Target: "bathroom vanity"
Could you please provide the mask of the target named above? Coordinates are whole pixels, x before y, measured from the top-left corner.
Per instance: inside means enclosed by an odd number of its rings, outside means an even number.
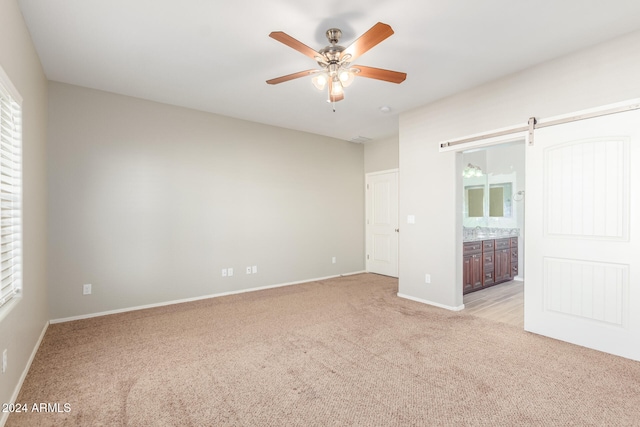
[[[518,274],[518,237],[481,237],[467,238],[463,244],[463,294],[465,294],[486,288],[490,286],[512,280]]]

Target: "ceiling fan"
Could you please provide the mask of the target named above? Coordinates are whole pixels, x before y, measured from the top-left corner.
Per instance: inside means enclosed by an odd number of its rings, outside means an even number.
[[[406,79],[406,73],[365,66],[352,66],[351,63],[360,56],[393,34],[395,33],[389,25],[378,22],[349,46],[345,48],[337,44],[342,34],[341,29],[333,28],[326,31],[326,36],[330,44],[318,51],[311,48],[285,33],[280,31],[270,32],[270,37],[294,49],[315,60],[320,65],[321,69],[312,69],[291,74],[268,80],[267,83],[273,85],[314,74],[312,82],[317,89],[324,90],[328,86],[328,102],[334,103],[344,99],[344,88],[350,85],[357,76],[365,77],[399,84]]]

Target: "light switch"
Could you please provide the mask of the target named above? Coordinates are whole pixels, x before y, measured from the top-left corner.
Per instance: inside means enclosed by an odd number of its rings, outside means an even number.
[[[408,215],[407,218],[407,223],[410,224],[415,224],[415,215]]]

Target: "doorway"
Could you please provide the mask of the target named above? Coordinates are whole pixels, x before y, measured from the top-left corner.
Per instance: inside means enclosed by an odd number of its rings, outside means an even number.
[[[476,244],[478,254],[463,253],[464,282],[462,291],[466,313],[524,328],[524,245],[525,233],[524,220],[526,147],[524,139],[520,138],[462,152],[462,168],[459,172],[462,176],[461,196],[463,200],[462,218],[464,249]],[[508,241],[508,250],[498,246],[506,241]],[[467,276],[475,274],[471,283],[467,284]]]

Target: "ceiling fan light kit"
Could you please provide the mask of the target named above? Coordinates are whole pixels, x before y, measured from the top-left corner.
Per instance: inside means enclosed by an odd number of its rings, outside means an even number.
[[[350,66],[354,60],[394,33],[389,25],[378,22],[348,47],[337,45],[342,34],[341,29],[333,28],[326,31],[326,36],[329,42],[328,46],[316,51],[283,32],[278,31],[270,33],[270,37],[308,56],[316,61],[321,68],[320,70],[307,70],[268,80],[267,83],[273,85],[313,74],[312,83],[317,89],[323,91],[327,89],[328,96],[327,101],[334,104],[333,110],[335,113],[335,103],[344,99],[344,89],[352,83],[357,75],[370,78],[395,83],[400,83],[406,79],[406,73],[362,66]]]

